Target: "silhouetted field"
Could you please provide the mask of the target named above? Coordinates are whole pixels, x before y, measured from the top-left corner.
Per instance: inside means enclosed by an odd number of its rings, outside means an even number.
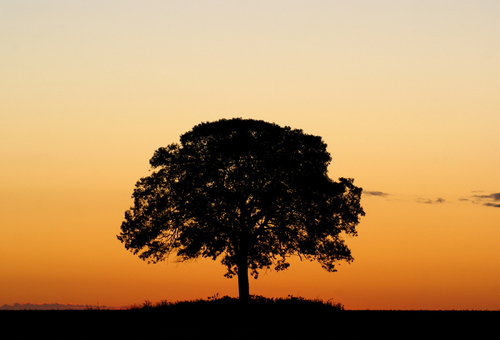
[[[500,321],[500,312],[486,311],[400,311],[344,310],[341,304],[296,298],[282,299],[269,299],[258,297],[245,306],[241,306],[236,299],[224,297],[215,299],[179,302],[173,303],[162,302],[155,304],[146,302],[142,305],[124,310],[99,310],[95,309],[67,311],[0,311],[0,321],[5,335],[12,328],[17,330],[16,336],[37,336],[48,335],[54,338],[91,339],[208,339],[385,339],[474,339],[497,338]]]

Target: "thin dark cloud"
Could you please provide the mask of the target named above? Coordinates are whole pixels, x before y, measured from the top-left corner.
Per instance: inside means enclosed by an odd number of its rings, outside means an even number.
[[[500,208],[500,193],[492,193],[490,194],[472,195],[472,199],[473,203],[476,203],[481,204],[485,206],[491,207]]]
[[[430,204],[440,204],[445,202],[447,201],[443,198],[441,198],[439,197],[434,200],[430,199],[423,199],[421,198],[417,199],[418,204],[419,203]]]
[[[498,208],[500,208],[500,203],[485,203],[482,205],[486,206]]]
[[[458,198],[458,201],[462,202],[466,202],[483,205],[489,207],[500,208],[500,192],[489,193],[482,191],[474,191],[468,196]],[[437,197],[434,199],[422,197],[417,198],[413,197],[414,198],[408,198],[412,201],[422,204],[434,205],[443,204],[452,204],[457,201],[451,200],[447,200],[442,197]],[[391,199],[398,199],[398,195],[390,194],[382,191],[372,190],[363,190],[363,194],[367,196],[371,196],[385,198],[391,195]],[[401,197],[403,201],[409,199],[407,198]]]
[[[389,196],[389,194],[381,191],[363,191],[363,194],[370,196],[374,196],[383,197]]]
[[[500,193],[494,193],[490,195],[493,199],[495,201],[500,201]]]
[[[480,199],[491,199],[495,201],[500,201],[500,193],[491,193],[493,194],[485,195],[473,195],[473,197]]]

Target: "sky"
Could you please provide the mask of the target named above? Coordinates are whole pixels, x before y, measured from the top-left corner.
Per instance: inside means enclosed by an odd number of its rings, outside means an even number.
[[[273,297],[299,296],[340,302],[348,309],[500,309],[500,133],[500,24],[500,2],[495,0],[347,1],[150,1],[0,0],[0,304],[59,304],[124,306],[149,302],[197,299],[217,295],[237,296],[237,281],[223,277],[226,269],[218,262],[202,259],[179,263],[173,258],[158,264],[148,264],[132,254],[116,239],[137,180],[149,174],[149,160],[157,148],[179,141],[179,136],[201,122],[238,117],[265,120],[323,137],[333,160],[328,172],[331,178],[348,177],[365,190],[361,201],[366,213],[357,228],[359,236],[346,238],[355,259],[351,264],[340,263],[337,273],[327,273],[318,263],[293,259],[291,267],[283,272],[266,271],[250,283],[251,294]]]

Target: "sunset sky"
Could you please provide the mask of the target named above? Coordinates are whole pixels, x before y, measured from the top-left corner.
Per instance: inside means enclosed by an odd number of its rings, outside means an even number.
[[[337,273],[328,273],[316,262],[294,260],[286,272],[267,271],[250,283],[250,293],[272,297],[300,296],[340,302],[348,309],[500,309],[500,0],[258,1],[0,0],[0,304],[43,303],[124,306],[136,303],[206,298],[215,294],[237,296],[237,281],[223,277],[226,269],[220,263],[201,259],[187,263],[167,262],[149,265],[132,254],[116,239],[136,181],[149,174],[149,160],[157,148],[179,141],[179,136],[201,122],[237,117],[261,119],[323,137],[333,160],[329,172],[331,178],[350,177],[365,190],[361,200],[366,213],[358,227],[359,237],[346,239],[355,259],[351,264],[341,263]]]

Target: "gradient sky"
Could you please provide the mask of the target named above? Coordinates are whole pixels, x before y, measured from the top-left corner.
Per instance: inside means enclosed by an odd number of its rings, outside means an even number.
[[[338,301],[350,309],[500,309],[500,95],[500,2],[496,0],[346,1],[147,1],[0,0],[0,304],[27,303],[61,303],[120,306],[151,301],[205,298],[215,294],[237,296],[237,281],[224,278],[225,269],[220,263],[207,260],[149,265],[127,251],[116,238],[136,181],[149,173],[149,159],[157,148],[178,141],[179,136],[201,122],[234,117],[261,119],[324,137],[333,158],[330,177],[352,177],[365,192],[361,200],[367,214],[358,226],[359,237],[347,239],[356,261],[338,266],[338,273],[326,273],[318,263],[293,260],[289,270],[279,273],[268,271],[249,283],[252,294],[279,297],[294,295]]]

